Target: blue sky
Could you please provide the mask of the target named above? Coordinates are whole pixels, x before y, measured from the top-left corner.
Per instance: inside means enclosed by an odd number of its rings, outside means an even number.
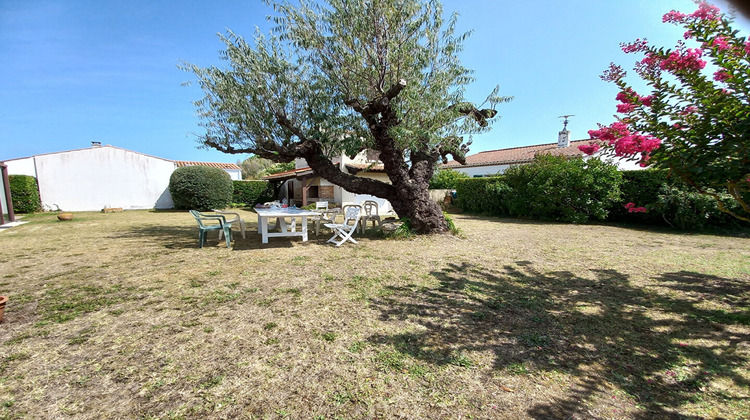
[[[0,99],[0,160],[88,147],[94,141],[168,159],[228,162],[244,159],[248,155],[227,155],[217,151],[198,149],[195,135],[201,132],[192,102],[203,97],[198,86],[182,86],[194,78],[176,67],[181,60],[202,66],[221,65],[218,54],[222,46],[216,35],[229,29],[249,37],[257,26],[267,30],[266,16],[271,11],[258,0],[166,1],[3,0],[0,4]],[[491,132],[475,137],[471,152],[555,142],[563,123],[557,116],[574,113],[569,125],[572,139],[588,138],[586,132],[598,123],[610,123],[615,110],[615,87],[598,78],[611,61],[630,69],[636,57],[620,52],[619,43],[646,37],[654,44],[672,47],[684,32],[681,28],[661,23],[661,16],[672,9],[691,13],[696,7],[691,0],[463,0],[444,0],[445,11],[458,11],[460,31],[473,30],[462,56],[464,65],[475,70],[476,83],[468,90],[469,99],[481,102],[496,84],[501,94],[516,97],[512,102],[498,106],[500,117]],[[750,33],[750,22],[739,15],[735,26],[743,36]],[[725,0],[710,2],[727,11]]]

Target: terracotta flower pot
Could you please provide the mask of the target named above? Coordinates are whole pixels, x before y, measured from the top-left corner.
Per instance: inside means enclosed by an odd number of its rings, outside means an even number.
[[[8,297],[4,296],[0,296],[0,322],[4,321],[3,320],[6,303],[8,301]]]
[[[73,213],[67,212],[62,212],[64,213],[59,213],[57,216],[58,220],[63,221],[68,221],[73,219]]]

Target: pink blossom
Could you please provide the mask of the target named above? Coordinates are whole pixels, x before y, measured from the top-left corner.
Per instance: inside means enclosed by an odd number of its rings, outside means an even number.
[[[688,16],[704,20],[715,21],[719,20],[720,10],[718,7],[709,4],[705,2],[701,2],[699,6],[698,10]]]
[[[592,139],[596,139],[607,142],[614,150],[616,156],[633,156],[638,154],[647,155],[661,146],[661,140],[653,136],[633,133],[627,129],[627,125],[623,121],[618,121],[607,127],[602,126],[597,130],[590,130],[589,133]]]
[[[685,39],[689,39],[693,37],[695,35],[691,32],[693,31],[688,30],[683,34],[683,38]]]
[[[652,100],[653,98],[650,94],[649,96],[641,97],[640,98],[641,103],[645,106],[650,107],[652,104]]]
[[[628,203],[623,206],[627,209],[630,210],[630,209],[635,207],[635,203],[631,202]]]
[[[714,80],[721,82],[723,82],[733,77],[732,76],[732,75],[725,70],[720,70],[714,73]]]
[[[679,114],[686,115],[695,113],[698,109],[696,106],[690,105],[682,110]]]
[[[722,51],[728,49],[729,49],[729,45],[727,41],[726,37],[720,36],[713,40],[712,45],[718,48],[718,50]]]
[[[620,44],[622,51],[626,53],[643,52],[647,51],[648,45],[647,40],[636,39],[636,40],[630,43],[622,43]]]
[[[587,155],[591,155],[595,153],[599,150],[600,150],[600,145],[596,143],[592,143],[590,144],[582,145],[578,146],[578,149],[582,152]]]
[[[641,212],[643,213],[647,212],[647,209],[644,207],[633,207],[628,209],[628,212],[633,213],[637,213]]]
[[[677,11],[673,10],[663,15],[663,20],[662,18],[663,23],[679,23],[683,21],[687,16],[687,15]]]
[[[750,41],[746,41],[744,48],[745,54],[750,55]]]
[[[617,112],[622,113],[627,113],[631,112],[635,110],[636,106],[635,104],[625,103],[620,103],[622,104],[617,104]]]
[[[697,71],[704,68],[706,64],[705,60],[701,60],[702,54],[702,50],[690,48],[685,51],[681,50],[672,51],[667,58],[661,61],[659,65],[662,70],[681,71],[679,70],[693,71]]]

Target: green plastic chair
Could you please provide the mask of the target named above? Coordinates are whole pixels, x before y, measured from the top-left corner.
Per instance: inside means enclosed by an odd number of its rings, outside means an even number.
[[[195,210],[190,210],[190,212],[195,218],[199,226],[199,247],[202,249],[208,232],[214,230],[223,231],[226,240],[227,248],[231,247],[232,234],[231,229],[231,223],[227,223],[224,215],[214,215],[204,214]],[[218,224],[204,224],[204,222],[213,222],[218,220]]]

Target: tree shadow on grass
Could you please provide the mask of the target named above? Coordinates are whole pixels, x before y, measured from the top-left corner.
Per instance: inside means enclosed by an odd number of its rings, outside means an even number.
[[[417,333],[371,336],[369,341],[381,345],[390,345],[403,354],[436,365],[457,364],[457,355],[490,351],[494,356],[494,369],[510,374],[521,372],[561,372],[574,376],[577,382],[565,396],[532,406],[527,413],[534,418],[574,418],[580,415],[587,416],[584,401],[603,395],[614,387],[626,393],[641,406],[634,418],[675,417],[683,405],[708,400],[748,404],[736,389],[750,386],[742,371],[747,368],[750,357],[745,346],[750,338],[747,327],[750,323],[747,282],[690,272],[664,273],[647,285],[635,284],[625,275],[614,270],[592,270],[589,279],[564,271],[541,274],[529,262],[521,261],[497,271],[470,264],[453,264],[431,273],[440,283],[436,288],[425,288],[414,285],[389,288],[382,298],[372,299],[372,306],[380,310],[382,320],[405,320],[422,326]],[[722,391],[706,387],[712,380],[732,385]]]

